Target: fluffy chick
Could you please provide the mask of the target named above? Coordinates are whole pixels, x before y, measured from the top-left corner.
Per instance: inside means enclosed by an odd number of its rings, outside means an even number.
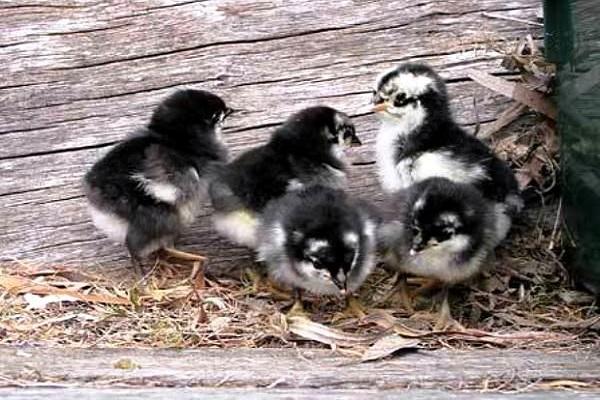
[[[220,140],[220,131],[223,121],[232,111],[220,97],[206,91],[188,89],[178,91],[166,98],[155,110],[147,127],[118,145],[97,162],[85,176],[84,187],[93,223],[112,240],[125,244],[131,256],[133,267],[142,274],[141,259],[159,249],[171,248],[182,229],[192,223],[207,195],[208,184],[218,167],[226,161],[227,150]],[[175,256],[195,260],[204,260],[201,257],[171,249]]]
[[[258,231],[258,248],[259,260],[266,262],[269,275],[272,279],[295,289],[298,297],[301,290],[307,290],[315,294],[351,296],[361,285],[374,268],[375,245],[375,230],[378,222],[376,212],[366,203],[360,200],[352,199],[341,190],[318,185],[289,193],[269,203],[264,211]]]
[[[343,113],[329,107],[319,106],[305,109],[289,117],[282,126],[273,133],[268,143],[244,153],[228,165],[210,187],[210,193],[215,212],[213,218],[215,229],[223,236],[238,244],[256,249],[256,231],[260,214],[267,203],[282,196],[287,192],[316,184],[321,184],[332,187],[344,187],[346,183],[344,152],[344,146],[361,145],[360,141],[356,135],[354,126],[349,117]]]
[[[458,126],[450,112],[445,83],[430,67],[420,64],[406,63],[383,73],[377,78],[373,92],[374,111],[380,116],[381,126],[376,139],[376,154],[379,178],[384,192],[393,193],[430,177],[443,177],[455,182],[475,185],[495,207],[497,236],[501,240],[507,235],[514,216],[523,206],[515,176],[507,164],[501,160],[481,141]]]
[[[476,276],[484,266],[484,261],[492,252],[497,241],[493,211],[479,191],[469,184],[457,183],[444,178],[428,178],[413,185],[406,191],[399,192],[391,197],[384,208],[385,218],[378,231],[378,240],[387,266],[397,270],[401,277],[411,274],[441,281],[443,301],[437,327],[447,326],[451,320],[447,297],[448,287]],[[400,279],[400,286],[405,285],[405,280]]]

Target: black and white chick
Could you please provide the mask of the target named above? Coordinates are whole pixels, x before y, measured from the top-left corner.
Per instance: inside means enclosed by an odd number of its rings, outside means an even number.
[[[215,229],[223,236],[238,244],[256,249],[256,235],[260,214],[268,202],[284,195],[289,191],[317,184],[339,188],[346,187],[346,169],[344,153],[344,146],[361,145],[360,141],[356,135],[354,125],[346,114],[329,107],[319,106],[305,109],[291,116],[272,135],[268,143],[245,152],[227,166],[216,180],[210,185],[210,194],[215,211],[213,218]]]
[[[339,295],[346,296],[348,303],[348,311],[361,315],[361,309],[352,308],[359,306],[352,296],[359,288],[374,268],[376,245],[375,231],[378,222],[376,210],[362,200],[351,198],[342,190],[319,185],[315,185],[301,190],[290,192],[284,196],[270,202],[264,210],[258,230],[258,259],[265,262],[271,279],[294,289],[297,300],[292,310],[297,311],[302,309],[300,296],[302,289],[320,295]]]
[[[432,177],[443,177],[455,182],[475,185],[495,207],[498,243],[507,235],[514,217],[521,209],[523,205],[515,176],[509,166],[495,155],[482,141],[464,131],[454,120],[450,111],[445,83],[431,68],[423,64],[405,63],[381,74],[376,80],[373,96],[374,111],[380,116],[381,126],[376,139],[376,158],[381,186],[385,192],[392,193],[405,189],[414,183]]]
[[[85,176],[84,187],[93,223],[112,240],[125,244],[130,254],[133,266],[138,274],[143,274],[141,262],[143,258],[158,250],[164,249],[170,256],[191,261],[204,261],[204,257],[174,249],[174,241],[183,228],[191,224],[199,212],[203,201],[208,198],[208,188],[210,179],[227,160],[227,150],[220,138],[222,123],[232,111],[221,98],[207,91],[188,89],[178,91],[166,98],[154,111],[148,126],[115,147],[96,163]]]
[[[406,291],[406,275],[411,274],[432,279],[441,283],[443,299],[436,328],[445,328],[455,323],[451,316],[448,301],[448,289],[451,285],[468,280],[480,273],[485,266],[485,262],[495,248],[496,239],[494,210],[477,189],[469,184],[453,182],[445,178],[428,178],[418,182],[405,191],[401,191],[391,196],[383,208],[385,222],[381,224],[378,230],[378,244],[386,265],[399,273],[398,285],[408,308],[411,308]]]

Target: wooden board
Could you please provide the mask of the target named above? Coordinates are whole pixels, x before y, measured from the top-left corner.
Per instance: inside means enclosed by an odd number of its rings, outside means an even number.
[[[506,390],[550,390],[552,381],[570,381],[585,385],[597,385],[600,379],[600,356],[597,350],[551,352],[516,350],[435,351],[410,353],[387,360],[358,364],[355,359],[342,356],[328,350],[304,349],[216,349],[182,350],[126,349],[89,349],[13,348],[1,347],[0,352],[0,386],[41,387],[76,387],[95,388],[116,387],[141,388],[156,387],[213,389],[215,394],[224,387],[234,393],[241,388],[250,389],[250,393],[270,392],[272,399],[294,394],[304,398],[317,387],[324,398],[333,398],[334,393],[345,393],[349,399],[352,393],[370,395],[375,391],[393,393],[400,390],[417,389],[419,394],[434,390],[450,393],[468,390],[494,390],[502,387]],[[138,367],[131,370],[116,369],[115,362],[127,359]],[[465,398],[469,399],[490,398],[470,396],[460,397],[445,396],[439,398]],[[428,398],[423,395],[414,398]]]
[[[162,388],[146,389],[97,389],[76,388],[72,389],[0,389],[0,397],[5,400],[79,400],[83,399],[106,400],[136,399],[155,400],[171,399],[186,400],[231,400],[244,399],[253,400],[257,399],[266,400],[390,400],[402,398],[409,398],[413,400],[500,400],[504,399],[521,400],[593,400],[598,398],[598,393],[575,393],[571,391],[552,392],[518,393],[459,393],[428,390],[355,390],[285,389],[257,389],[253,388],[235,389]]]
[[[492,73],[505,74],[494,46],[531,34],[540,38],[541,28],[518,22],[492,18],[482,15],[503,15],[534,21],[540,0],[466,0],[441,2],[414,0],[351,1],[305,0],[280,1],[244,0],[171,1],[159,0],[140,2],[65,0],[52,2],[0,1],[0,238],[0,263],[15,260],[104,267],[122,265],[127,257],[122,248],[108,241],[91,225],[80,190],[81,179],[86,170],[117,141],[144,124],[159,101],[178,87],[194,87],[215,91],[241,112],[232,118],[224,134],[233,154],[265,141],[272,129],[292,112],[317,103],[332,105],[352,115],[365,144],[351,156],[352,161],[372,162],[372,144],[378,121],[367,109],[372,82],[380,71],[406,59],[432,63],[448,81],[454,113],[460,122],[472,128],[476,120],[472,97],[478,98],[479,118],[486,124],[507,107],[508,100],[485,90],[467,79],[467,70],[473,68]],[[181,238],[181,247],[208,254],[213,270],[250,263],[252,256],[247,250],[235,248],[215,235],[210,224],[210,210],[207,206],[199,219]],[[351,168],[351,190],[374,199],[380,196],[372,165]]]

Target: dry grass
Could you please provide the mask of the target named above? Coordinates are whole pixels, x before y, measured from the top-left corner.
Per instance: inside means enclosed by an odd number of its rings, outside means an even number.
[[[247,271],[239,277],[208,278],[203,288],[200,279],[193,283],[186,278],[190,269],[166,265],[157,266],[144,285],[130,280],[114,281],[106,277],[60,267],[21,265],[17,268],[6,266],[0,272],[0,339],[1,344],[49,344],[67,346],[205,347],[324,346],[320,343],[292,334],[284,314],[291,301],[283,300],[258,278],[256,271]],[[538,348],[591,348],[599,345],[600,319],[593,297],[570,287],[566,271],[559,259],[562,237],[556,226],[559,202],[555,199],[545,206],[530,210],[515,228],[507,243],[498,249],[496,258],[490,262],[491,270],[470,285],[456,288],[452,295],[454,315],[468,328],[466,332],[437,332],[432,330],[431,297],[420,297],[416,303],[418,311],[411,316],[395,301],[383,302],[393,280],[382,270],[374,274],[361,290],[360,300],[369,310],[367,318],[340,317],[343,306],[341,299],[308,297],[304,300],[311,319],[345,334],[374,339],[391,332],[419,339],[419,346],[427,348],[492,346]],[[78,294],[79,300],[73,298],[41,305],[35,301],[50,295],[63,295]],[[351,353],[361,354],[369,340],[348,347],[343,340],[338,343]],[[31,293],[42,293],[39,298]]]

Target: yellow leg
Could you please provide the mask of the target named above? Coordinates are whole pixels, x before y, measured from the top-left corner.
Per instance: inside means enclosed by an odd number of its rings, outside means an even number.
[[[133,267],[134,272],[139,278],[144,277],[145,273],[145,272],[140,259],[137,257],[133,255],[131,255],[131,259],[130,257],[132,267]]]
[[[307,317],[306,312],[303,305],[302,298],[302,293],[300,289],[295,289],[294,292],[294,302],[291,308],[286,314],[287,317]]]
[[[402,274],[398,274],[395,282],[392,288],[388,294],[384,297],[383,302],[387,302],[391,300],[395,297],[399,298],[400,303],[404,309],[409,313],[414,313],[414,309],[412,303],[412,296],[409,290],[406,275]]]
[[[440,307],[439,315],[436,323],[434,327],[435,330],[447,331],[452,330],[460,331],[464,331],[465,329],[461,324],[452,317],[448,298],[449,292],[449,287],[444,285],[442,289],[441,295],[442,301]]]
[[[347,315],[352,315],[359,319],[366,317],[366,310],[358,299],[352,295],[348,295],[346,298],[346,307],[343,313]]]

